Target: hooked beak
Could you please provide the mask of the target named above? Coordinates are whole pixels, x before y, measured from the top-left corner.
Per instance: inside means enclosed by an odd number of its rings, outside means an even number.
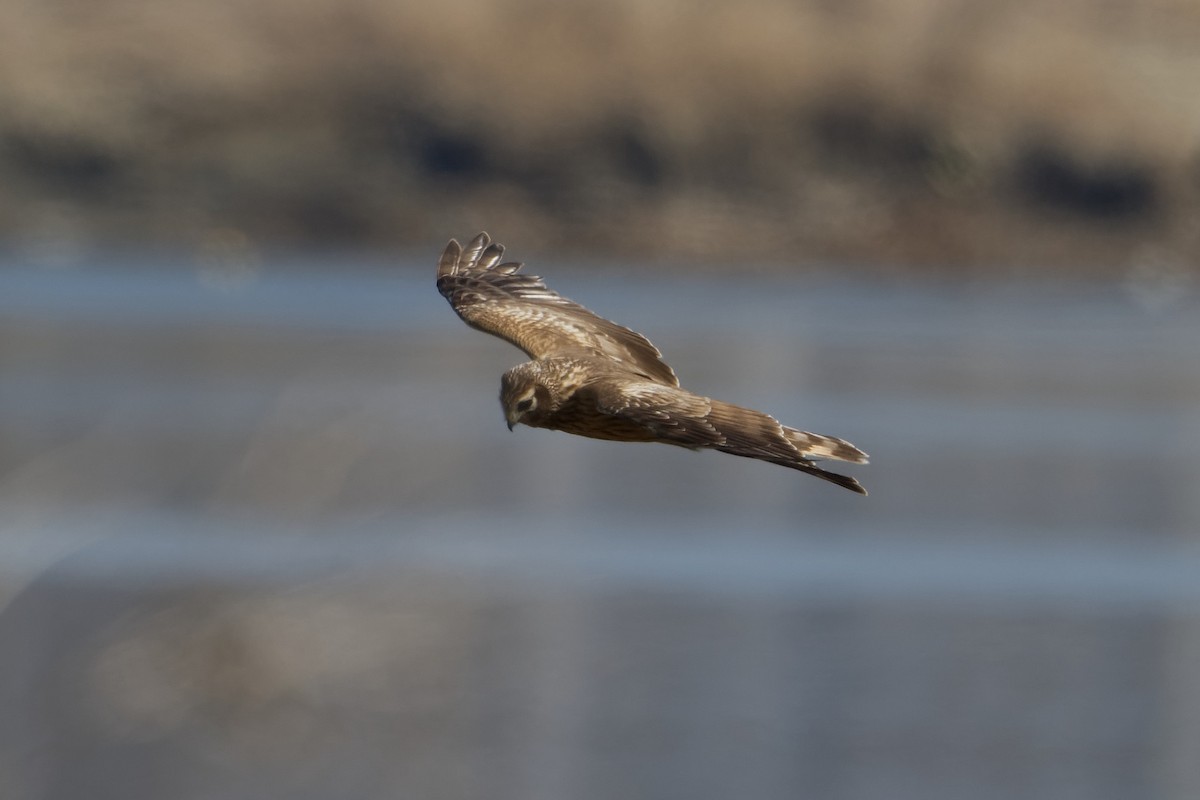
[[[512,411],[506,411],[506,422],[509,432],[513,430],[516,424],[518,424],[522,415],[520,413]]]

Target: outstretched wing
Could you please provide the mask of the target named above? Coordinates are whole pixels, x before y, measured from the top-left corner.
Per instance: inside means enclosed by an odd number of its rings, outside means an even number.
[[[651,383],[613,381],[597,388],[596,403],[600,410],[625,422],[635,422],[648,428],[659,441],[696,449],[713,449],[731,454],[765,461],[805,472],[863,495],[868,493],[856,479],[822,469],[813,462],[817,459],[832,459],[854,463],[867,463],[868,455],[846,441],[785,426],[765,413],[699,396],[681,389]]]
[[[640,334],[601,317],[549,289],[540,277],[520,273],[521,262],[502,262],[504,247],[491,241],[488,233],[480,233],[464,249],[455,239],[449,242],[439,261],[437,285],[439,291],[468,325],[506,340],[520,348],[533,358],[542,358],[561,353],[584,351],[619,363],[629,370],[666,385],[678,386],[678,380],[671,368],[661,360],[661,354],[649,340]]]

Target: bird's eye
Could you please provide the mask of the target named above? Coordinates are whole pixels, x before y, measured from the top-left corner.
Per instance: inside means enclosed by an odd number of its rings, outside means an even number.
[[[517,411],[523,413],[529,411],[533,406],[534,402],[532,398],[525,398],[518,402],[516,406]]]

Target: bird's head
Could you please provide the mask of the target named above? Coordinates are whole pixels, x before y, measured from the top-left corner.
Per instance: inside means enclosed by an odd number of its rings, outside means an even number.
[[[539,410],[539,404],[546,405],[549,400],[549,392],[539,379],[536,365],[528,362],[512,368],[503,375],[500,398],[508,427],[511,431],[517,424],[523,422],[529,424],[527,416]]]

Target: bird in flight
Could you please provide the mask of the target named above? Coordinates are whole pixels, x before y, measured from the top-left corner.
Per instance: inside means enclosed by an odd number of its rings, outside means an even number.
[[[549,289],[540,277],[521,273],[520,262],[502,262],[505,248],[481,232],[465,248],[452,238],[438,261],[437,288],[467,325],[503,339],[523,350],[532,360],[516,365],[502,375],[500,399],[509,429],[520,423],[599,439],[635,442],[660,442],[693,449],[712,449],[796,469],[864,495],[868,494],[855,478],[823,470],[814,461],[824,459],[866,464],[868,455],[845,440],[787,427],[765,413],[704,397],[681,388],[673,370],[662,360],[660,351],[643,335],[603,318]]]

